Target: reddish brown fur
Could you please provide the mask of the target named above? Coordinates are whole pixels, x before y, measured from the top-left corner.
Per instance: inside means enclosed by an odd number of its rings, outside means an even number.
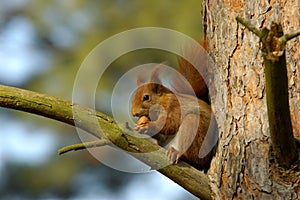
[[[141,125],[137,124],[135,129],[141,133],[148,134],[157,139],[160,145],[170,144],[168,147],[167,152],[169,159],[173,162],[178,162],[179,157],[199,168],[199,169],[208,170],[212,154],[211,152],[203,158],[199,158],[199,152],[202,145],[209,152],[211,147],[209,142],[214,143],[210,140],[204,144],[204,140],[209,128],[211,116],[211,108],[206,102],[195,97],[185,93],[184,87],[174,87],[181,93],[175,94],[162,85],[161,81],[158,76],[159,68],[162,66],[158,65],[151,73],[150,82],[143,83],[139,77],[137,83],[138,87],[137,91],[132,100],[132,115],[140,118],[142,117],[146,117],[150,120]],[[208,91],[204,81],[201,76],[192,65],[184,60],[179,60],[180,67],[179,68],[181,72],[191,84],[197,95],[207,100]],[[175,76],[174,84],[182,85],[180,81],[177,81]],[[170,142],[170,136],[174,139]],[[204,67],[202,64],[200,67]]]

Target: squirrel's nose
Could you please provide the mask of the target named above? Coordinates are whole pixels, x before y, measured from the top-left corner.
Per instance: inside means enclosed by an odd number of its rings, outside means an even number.
[[[135,117],[139,117],[139,111],[138,113],[137,109],[132,109],[132,116]]]

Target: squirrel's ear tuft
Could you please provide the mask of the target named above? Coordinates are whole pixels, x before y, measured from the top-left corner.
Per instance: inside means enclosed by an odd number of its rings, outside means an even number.
[[[136,83],[138,87],[142,85],[143,83],[144,85],[144,81],[140,72],[137,77],[137,79]]]
[[[159,70],[162,66],[166,65],[166,62],[162,62],[164,63],[161,63],[154,67],[154,68],[151,73],[150,78],[150,82],[152,82],[158,84],[162,84],[162,83],[159,77]]]

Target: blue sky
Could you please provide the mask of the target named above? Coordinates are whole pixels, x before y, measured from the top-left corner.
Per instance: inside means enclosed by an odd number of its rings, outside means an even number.
[[[34,28],[28,19],[20,17],[15,18],[0,32],[0,42],[1,46],[0,51],[0,82],[2,83],[14,85],[20,85],[32,76],[43,72],[49,64],[50,61],[46,54],[35,47],[34,40]]]

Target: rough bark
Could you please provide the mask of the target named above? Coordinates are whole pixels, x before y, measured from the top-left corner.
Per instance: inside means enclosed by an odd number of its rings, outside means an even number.
[[[285,54],[286,42],[300,35],[300,30],[283,35],[282,25],[272,21],[270,28],[264,27],[261,31],[240,17],[237,17],[236,20],[250,31],[259,37],[261,45],[261,53],[264,59],[265,83],[268,115],[268,121],[272,145],[272,155],[274,155],[276,163],[280,166],[288,169],[297,161],[298,157],[296,149],[296,141],[294,137],[293,132],[290,114],[288,91],[288,86],[286,56]]]
[[[274,21],[282,24],[284,33],[288,33],[300,28],[299,0],[279,1],[253,1],[205,0],[204,5],[204,16],[205,32],[209,50],[218,69],[219,77],[214,79],[216,87],[214,102],[215,114],[219,127],[219,145],[209,173],[212,189],[216,199],[297,199],[300,195],[299,165],[293,166],[291,170],[287,171],[278,167],[274,162],[270,153],[271,142],[270,138],[266,103],[265,82],[263,60],[260,50],[259,37],[239,25],[235,20],[236,16],[240,15],[258,28],[267,27]],[[289,97],[291,116],[295,137],[300,137],[300,115],[299,111],[300,107],[300,41],[299,37],[288,42],[286,52],[289,86]]]

